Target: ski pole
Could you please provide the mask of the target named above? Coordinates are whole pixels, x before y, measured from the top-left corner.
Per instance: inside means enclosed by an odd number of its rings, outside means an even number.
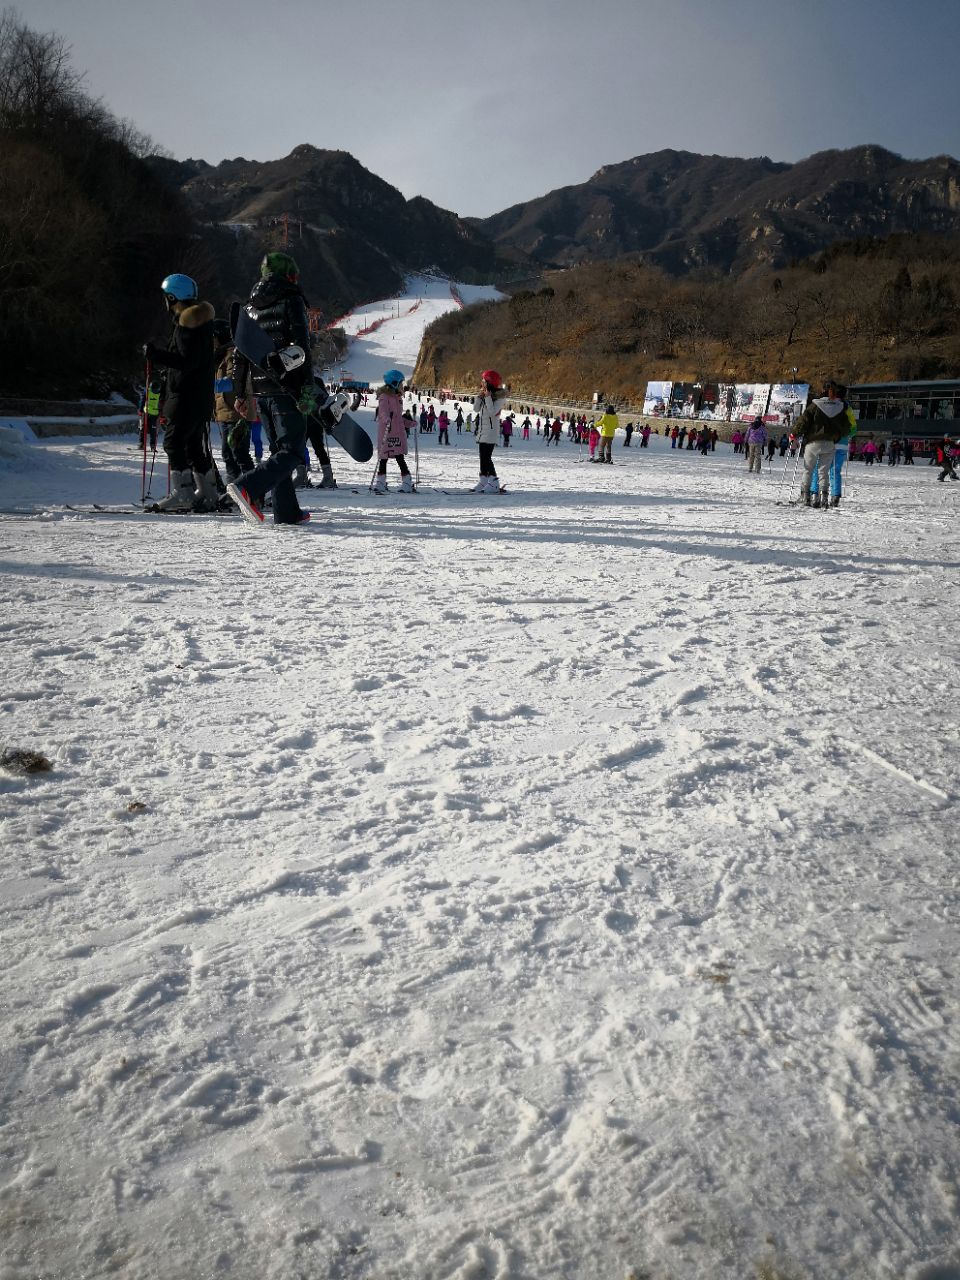
[[[145,381],[143,405],[141,415],[142,449],[143,453],[142,468],[141,505],[145,501],[147,492],[146,467],[149,401],[151,380],[151,363],[148,357],[145,361]]]
[[[790,483],[790,491],[792,491],[796,481],[796,478],[804,446],[803,438],[798,443],[793,472]],[[787,466],[785,465],[783,474],[781,478],[781,488],[783,479],[786,474]],[[780,502],[779,495],[777,501],[778,506]],[[780,491],[778,488],[778,495]]]

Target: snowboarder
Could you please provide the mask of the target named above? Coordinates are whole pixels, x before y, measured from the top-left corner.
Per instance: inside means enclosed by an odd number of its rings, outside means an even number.
[[[401,492],[413,492],[414,484],[405,457],[408,447],[407,423],[413,424],[412,418],[405,417],[403,409],[403,373],[396,369],[390,369],[383,376],[384,386],[379,392],[376,412],[378,467],[373,489],[377,493],[384,493],[387,487],[386,478],[388,458],[395,458],[401,475]]]
[[[480,470],[480,479],[472,491],[476,493],[500,493],[500,484],[493,462],[492,455],[499,438],[499,417],[505,401],[505,393],[501,376],[495,369],[482,372],[481,379],[482,392],[475,398],[474,407],[477,417],[476,437],[478,442]]]
[[[318,393],[325,399],[326,387],[316,382],[309,359],[284,375],[255,368],[239,351],[234,366],[238,384],[245,387],[248,374],[271,449],[271,456],[228,486],[228,491],[248,520],[262,522],[262,500],[272,490],[274,523],[294,526],[309,521],[309,514],[300,508],[292,477],[303,462],[308,419],[318,407]],[[299,272],[294,258],[276,250],[265,255],[261,264],[261,277],[253,289],[247,306],[258,325],[273,338],[277,350],[294,344],[309,354],[310,342],[305,298],[298,284]],[[247,416],[248,403],[241,399],[235,405],[241,416]]]
[[[161,287],[168,310],[175,322],[166,350],[149,343],[142,348],[151,365],[166,369],[165,385],[160,407],[161,418],[165,420],[163,444],[170,466],[171,493],[155,505],[157,509],[167,511],[217,510],[219,494],[206,443],[206,431],[214,409],[214,352],[213,323],[215,312],[211,304],[199,300],[196,282],[185,274],[175,273],[164,278]]]

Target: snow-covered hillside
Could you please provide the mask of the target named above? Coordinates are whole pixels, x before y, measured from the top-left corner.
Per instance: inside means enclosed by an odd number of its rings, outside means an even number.
[[[237,517],[84,516],[57,509],[63,501],[135,499],[140,460],[130,440],[26,444],[0,459],[0,509],[0,527],[3,744],[45,752],[51,773],[0,776],[3,965],[0,980],[0,1274],[6,1280],[64,1277],[413,1280],[745,1280],[942,1280],[959,1275],[957,935],[957,493],[926,467],[857,469],[842,507],[829,513],[774,505],[780,471],[749,478],[728,447],[712,456],[617,447],[612,468],[579,463],[576,445],[547,450],[538,438],[496,455],[507,496],[453,497],[432,490],[470,483],[477,468],[472,438],[454,433],[450,449],[421,437],[421,493],[369,495],[369,471],[334,453],[341,490],[309,494],[310,527],[253,531]]]
[[[349,355],[344,363],[324,372],[327,377],[338,380],[342,366],[354,378],[378,385],[386,368],[398,367],[410,377],[416,364],[424,330],[430,322],[460,305],[503,296],[493,286],[473,286],[454,283],[442,277],[412,276],[407,279],[404,294],[399,297],[369,304],[356,310],[339,322],[351,339]],[[372,332],[359,333],[374,327]]]

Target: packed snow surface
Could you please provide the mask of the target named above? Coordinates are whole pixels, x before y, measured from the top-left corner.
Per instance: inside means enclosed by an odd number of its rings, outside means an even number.
[[[784,462],[754,478],[726,445],[714,455],[615,445],[615,467],[580,463],[578,446],[531,440],[495,455],[506,495],[445,495],[476,477],[473,437],[453,431],[450,449],[420,436],[420,493],[370,495],[369,470],[334,452],[339,491],[309,493],[310,527],[252,530],[238,518],[75,514],[61,503],[136,499],[141,465],[130,439],[28,444],[0,458],[4,746],[44,752],[53,770],[28,776],[0,770],[3,936],[0,1018],[0,1277],[67,1277],[422,1280],[674,1279],[931,1280],[959,1276],[957,934],[957,492],[925,467],[856,469],[842,506],[828,513],[774,504]]]

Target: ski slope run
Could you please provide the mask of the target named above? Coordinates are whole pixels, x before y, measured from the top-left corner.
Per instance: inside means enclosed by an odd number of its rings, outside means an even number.
[[[353,378],[369,382],[374,388],[380,385],[383,372],[397,366],[410,378],[416,364],[425,328],[433,320],[457,307],[484,300],[493,300],[504,296],[492,286],[472,286],[433,276],[410,276],[402,296],[368,304],[355,310],[337,322],[351,338],[346,360],[323,371],[324,379],[339,380],[341,369],[346,369]],[[372,332],[360,333],[374,327]]]

